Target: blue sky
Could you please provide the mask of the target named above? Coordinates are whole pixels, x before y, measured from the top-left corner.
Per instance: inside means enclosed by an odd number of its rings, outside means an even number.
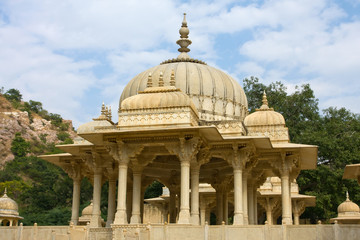
[[[64,0],[60,1],[44,0],[1,0],[0,5],[0,85],[6,89],[17,88],[22,92],[24,100],[35,100],[43,102],[45,108],[52,112],[61,114],[64,118],[73,120],[75,127],[98,116],[102,101],[113,108],[113,121],[117,121],[118,102],[123,88],[129,80],[142,71],[178,55],[176,41],[180,37],[178,32],[182,19],[182,13],[186,12],[192,42],[190,56],[204,61],[227,72],[242,84],[242,79],[249,76],[258,76],[265,85],[275,81],[282,81],[291,93],[297,85],[309,83],[316,94],[321,110],[330,106],[343,107],[360,114],[360,0],[297,0],[201,1],[154,0],[150,1],[88,0]]]

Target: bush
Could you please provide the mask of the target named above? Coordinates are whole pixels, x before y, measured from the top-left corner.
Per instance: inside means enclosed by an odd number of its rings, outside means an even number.
[[[25,157],[28,152],[29,154],[30,147],[30,143],[26,141],[25,140],[25,139],[21,137],[21,133],[17,132],[13,141],[12,142],[11,146],[11,150],[15,157]]]
[[[60,141],[64,141],[70,137],[69,133],[62,131],[57,134],[57,137]]]

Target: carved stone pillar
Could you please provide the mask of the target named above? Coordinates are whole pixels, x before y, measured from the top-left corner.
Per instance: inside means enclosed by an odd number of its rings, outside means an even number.
[[[247,180],[247,175],[249,175],[245,172],[244,171],[242,178],[242,191],[243,203],[244,221],[244,225],[248,225],[248,203]]]
[[[223,191],[223,221],[225,221],[225,224],[228,225],[228,193],[227,189]]]
[[[242,192],[242,185],[243,187],[242,180],[242,169],[239,167],[234,167],[234,212],[234,216],[233,225],[243,225],[244,223],[243,205]]]
[[[220,186],[216,188],[216,219],[216,223],[217,225],[221,225],[224,218],[223,217],[223,192],[221,187]]]
[[[126,210],[127,218],[127,222],[130,222],[132,211],[132,201],[133,193],[133,189],[132,185],[128,184],[127,186],[126,203]]]
[[[200,221],[199,216],[199,173],[200,169],[199,165],[197,165],[193,164],[192,166],[191,164],[191,224],[195,225],[199,225]]]
[[[140,209],[141,205],[141,181],[142,169],[133,169],[133,189],[132,208],[132,214],[130,222],[132,224],[136,224],[141,223]]]
[[[90,226],[93,227],[101,227],[101,213],[100,208],[101,200],[101,196],[102,176],[102,169],[100,168],[96,168],[94,172],[94,176],[93,193],[93,209],[91,218],[90,222]]]
[[[108,149],[111,156],[117,161],[119,165],[118,187],[117,206],[117,210],[115,215],[114,224],[126,224],[128,223],[126,207],[127,183],[127,179],[128,165],[131,157],[135,157],[138,153],[139,155],[144,148],[144,145],[134,145],[130,146],[126,144],[121,141],[114,143],[108,143]]]
[[[170,219],[170,223],[176,223],[176,219],[177,215],[176,210],[176,194],[175,189],[170,189],[170,198],[169,205]]]
[[[71,221],[74,225],[78,225],[79,215],[80,195],[81,178],[82,179],[81,173],[80,166],[75,164],[65,168],[65,170],[73,181],[73,191],[72,206],[72,210]]]
[[[202,199],[201,203],[200,204],[200,222],[203,227],[205,225],[206,217],[206,204],[205,199]]]
[[[190,176],[190,161],[195,158],[201,145],[201,141],[197,137],[189,136],[187,138],[183,137],[179,139],[179,144],[169,144],[165,145],[165,146],[169,152],[178,156],[180,161],[181,169],[180,192],[180,210],[178,224],[190,224],[190,208],[189,204]]]
[[[181,161],[181,194],[179,219],[178,223],[181,224],[189,224],[190,222],[190,218],[189,197],[189,186],[190,161],[185,159],[184,159],[182,160]]]
[[[114,225],[115,224],[127,224],[126,202],[126,196],[127,180],[128,162],[120,162],[119,165],[118,189],[118,190],[117,211],[115,215]]]
[[[290,189],[289,172],[287,169],[283,169],[283,171],[281,171],[281,183],[282,203],[282,224],[284,224],[291,225],[292,223],[291,200],[290,193]]]
[[[302,200],[294,200],[292,207],[293,208],[294,220],[294,225],[298,225],[300,224],[299,222],[299,218],[301,215],[305,210],[305,202]]]
[[[116,185],[116,180],[114,179],[110,179],[109,182],[108,199],[108,209],[107,218],[106,227],[111,227],[109,226],[113,223],[115,215],[115,209]]]
[[[254,186],[253,182],[249,182],[248,180],[248,185],[247,189],[248,195],[248,208],[249,224],[255,225],[255,218],[254,213],[255,215],[254,206],[254,192],[253,190]]]

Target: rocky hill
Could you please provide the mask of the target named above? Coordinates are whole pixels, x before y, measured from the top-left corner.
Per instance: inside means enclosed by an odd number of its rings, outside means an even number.
[[[33,152],[41,154],[44,150],[40,148],[42,145],[51,144],[58,144],[63,142],[66,140],[69,144],[76,136],[76,132],[73,130],[72,121],[68,120],[64,120],[57,114],[52,114],[60,117],[60,120],[57,121],[58,124],[54,124],[54,120],[51,119],[47,120],[42,117],[37,113],[33,111],[23,111],[26,102],[18,102],[18,104],[14,104],[14,102],[7,99],[5,94],[0,94],[0,168],[2,168],[6,162],[13,160],[14,157],[11,151],[11,144],[17,132],[20,132],[22,137],[26,140],[30,142]],[[34,102],[40,104],[41,107],[43,105],[38,102]],[[41,110],[44,111],[48,114],[46,110]]]

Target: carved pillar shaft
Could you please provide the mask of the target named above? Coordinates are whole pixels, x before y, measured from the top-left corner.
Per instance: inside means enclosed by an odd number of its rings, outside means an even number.
[[[133,224],[141,223],[140,211],[141,203],[141,174],[143,174],[139,171],[134,171],[133,174],[133,189],[132,208],[132,214],[131,218],[130,223]]]
[[[119,166],[118,190],[117,211],[115,217],[114,224],[127,224],[126,202],[126,198],[127,180],[127,176],[128,164],[126,163],[120,163]]]
[[[199,225],[199,180],[199,167],[195,167],[194,169],[191,169],[191,223],[194,225]]]
[[[248,202],[247,207],[248,205],[248,210],[249,224],[255,225],[254,210],[254,196],[253,185],[252,183],[247,185],[249,186],[247,187],[248,191]]]
[[[217,208],[216,217],[216,221],[217,225],[221,225],[221,224],[223,220],[223,193],[219,188],[217,189],[216,190],[216,210]]]
[[[292,224],[292,214],[290,193],[289,172],[287,171],[283,171],[281,175],[281,182],[282,202],[282,223],[285,224]]]
[[[72,221],[74,225],[76,225],[78,224],[79,216],[80,195],[80,191],[81,179],[73,179],[73,191],[72,208],[72,212],[71,221]]]
[[[233,225],[243,225],[244,223],[243,208],[242,189],[242,170],[239,168],[235,168],[234,171],[234,216]]]
[[[189,186],[190,180],[189,182],[190,172],[190,162],[185,160],[181,160],[181,195],[179,219],[178,223],[183,224],[189,224],[190,222],[190,218],[189,199]]]
[[[204,203],[200,205],[200,220],[202,221],[200,221],[202,226],[205,225],[206,217],[206,203],[205,205]]]
[[[244,225],[248,225],[248,203],[247,185],[247,173],[243,173],[242,180],[242,191],[243,207],[244,221]]]
[[[109,226],[113,223],[115,214],[115,204],[116,184],[116,180],[109,180],[108,198],[108,209],[107,218],[106,227],[111,227]]]
[[[93,199],[93,207],[92,216],[90,222],[90,226],[93,227],[101,227],[101,214],[100,209],[101,197],[102,173],[101,169],[96,169],[94,174]]]
[[[225,221],[226,226],[228,223],[228,193],[229,192],[225,191],[223,193],[223,221]]]
[[[172,192],[170,189],[170,200],[169,205],[170,219],[170,223],[176,223],[176,194],[174,190]]]
[[[267,222],[269,225],[273,225],[273,221],[272,208],[273,207],[269,198],[266,198],[266,216]]]

